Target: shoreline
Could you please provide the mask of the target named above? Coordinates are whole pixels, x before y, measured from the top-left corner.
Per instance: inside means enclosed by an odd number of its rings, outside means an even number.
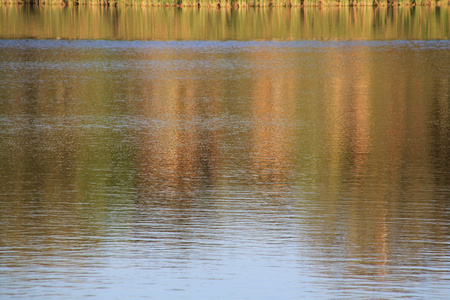
[[[424,6],[438,7],[450,4],[450,0],[358,0],[346,0],[342,1],[338,0],[225,0],[221,1],[217,0],[0,0],[0,5],[38,6],[91,6],[114,7],[154,7],[187,8],[199,7],[208,8],[233,8],[237,9],[242,8],[277,7],[283,7],[287,8],[296,7],[396,7],[401,6],[405,7]]]

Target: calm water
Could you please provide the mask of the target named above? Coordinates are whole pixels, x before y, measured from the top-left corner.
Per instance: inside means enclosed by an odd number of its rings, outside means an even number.
[[[57,36],[47,39],[0,39],[0,298],[53,299],[94,298],[109,299],[296,299],[306,298],[447,299],[450,295],[450,40],[409,40],[272,41],[218,40],[152,41],[56,40]]]
[[[299,8],[221,9],[209,9],[185,8],[179,9],[130,7],[115,9],[100,7],[89,8],[74,6],[63,7],[50,5],[37,7],[8,5],[0,6],[0,38],[69,39],[139,40],[242,40],[277,40],[281,41],[306,39],[313,40],[352,40],[388,40],[405,39],[409,40],[450,39],[450,5],[439,7],[381,7],[375,9],[371,7],[345,7],[311,8],[303,9]]]

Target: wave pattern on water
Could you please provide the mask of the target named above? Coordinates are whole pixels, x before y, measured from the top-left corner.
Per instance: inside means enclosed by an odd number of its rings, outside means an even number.
[[[0,42],[0,277],[3,297],[55,299],[91,296],[103,298],[257,298],[421,298],[446,299],[449,291],[449,160],[449,81],[450,49],[449,41],[255,42],[156,42],[9,40]]]

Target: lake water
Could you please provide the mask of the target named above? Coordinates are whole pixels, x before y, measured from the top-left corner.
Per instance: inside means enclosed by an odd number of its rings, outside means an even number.
[[[346,31],[314,39],[306,36],[260,38],[259,33],[239,35],[233,26],[223,36],[180,37],[109,35],[92,36],[72,33],[77,26],[66,27],[54,35],[57,26],[20,28],[31,33],[14,35],[0,26],[0,130],[0,298],[5,299],[71,299],[91,297],[102,299],[388,299],[449,299],[450,291],[450,47],[447,13],[433,27],[414,38],[407,24],[392,37],[379,38],[384,29],[373,29],[376,34],[353,37]],[[39,14],[27,15],[25,7],[2,8],[1,24],[15,24],[12,19],[41,21]],[[86,8],[72,14],[72,24],[78,24],[80,16],[97,11]],[[416,9],[415,14],[432,13],[428,8]],[[441,27],[439,36],[425,36]]]

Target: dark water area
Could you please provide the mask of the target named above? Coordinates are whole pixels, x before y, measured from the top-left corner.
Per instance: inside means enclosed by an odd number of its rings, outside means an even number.
[[[49,39],[0,39],[0,299],[70,299],[91,297],[106,299],[448,299],[450,290],[450,40],[413,40],[263,41],[247,40],[119,41],[103,40],[63,40]]]

